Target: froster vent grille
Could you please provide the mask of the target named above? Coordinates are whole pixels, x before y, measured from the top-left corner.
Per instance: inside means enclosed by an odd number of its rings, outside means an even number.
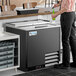
[[[59,52],[55,52],[51,53],[45,54],[45,66],[51,66],[59,63]]]

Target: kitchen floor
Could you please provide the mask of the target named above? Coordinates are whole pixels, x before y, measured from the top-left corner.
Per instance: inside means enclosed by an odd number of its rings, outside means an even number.
[[[70,68],[69,70],[63,69],[56,69],[52,67],[46,67],[48,68],[37,69],[39,70],[30,71],[25,73],[19,70],[16,72],[14,69],[6,71],[0,72],[0,76],[76,76],[76,68]]]
[[[18,75],[14,75],[17,76],[76,76],[76,68],[72,68],[68,70],[64,69],[56,69],[52,67],[47,68],[43,69],[30,72]]]
[[[0,76],[12,76],[20,74],[23,74],[25,72],[18,70],[17,69],[17,73],[15,69],[10,69],[12,70],[2,71],[0,72]]]

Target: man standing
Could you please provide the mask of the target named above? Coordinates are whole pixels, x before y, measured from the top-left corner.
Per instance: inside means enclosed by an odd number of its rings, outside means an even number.
[[[62,8],[56,13],[51,15],[53,19],[54,18],[55,18],[59,15],[61,15],[60,21],[61,23],[62,37],[63,52],[63,56],[62,63],[61,65],[57,65],[54,67],[59,68],[66,68],[67,69],[70,65],[70,47],[71,49],[72,54],[73,58],[73,61],[72,66],[75,67],[76,67],[76,43],[75,28],[75,0],[61,0],[63,1],[59,1],[59,3],[54,5],[54,8],[59,6]]]

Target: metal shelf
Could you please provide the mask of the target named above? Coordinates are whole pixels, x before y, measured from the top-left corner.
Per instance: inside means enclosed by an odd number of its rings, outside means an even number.
[[[20,38],[19,40],[19,35],[14,34],[10,33],[6,33],[8,32],[4,33],[4,34],[0,39],[1,39],[0,42],[0,71],[8,70],[9,69],[17,68],[21,65],[19,65],[20,63],[20,61],[19,58],[20,60],[19,56],[20,58],[19,51],[20,51],[19,47],[20,43],[19,42]],[[16,46],[16,50],[15,48]]]

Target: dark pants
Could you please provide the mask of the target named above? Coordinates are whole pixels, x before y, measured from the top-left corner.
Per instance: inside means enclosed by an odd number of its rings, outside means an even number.
[[[62,34],[62,38],[63,52],[63,60],[62,58],[63,62],[64,67],[65,66],[69,66],[70,64],[70,48],[72,53],[73,58],[73,62],[76,63],[76,42],[75,29],[75,13],[73,12],[66,12],[62,14],[61,15],[61,24]]]

